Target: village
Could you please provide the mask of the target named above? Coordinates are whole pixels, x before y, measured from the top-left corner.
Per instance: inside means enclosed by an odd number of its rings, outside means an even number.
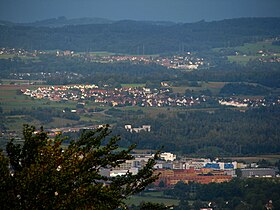
[[[129,106],[152,107],[185,107],[197,105],[203,103],[208,99],[204,96],[198,97],[193,97],[177,96],[176,94],[172,94],[171,90],[168,88],[159,89],[154,89],[142,87],[124,87],[111,89],[107,88],[99,88],[95,85],[70,85],[68,86],[60,86],[40,87],[34,90],[27,89],[21,90],[23,94],[31,97],[35,99],[45,99],[53,101],[75,101],[80,102],[80,104],[84,105],[83,101],[88,100],[97,103],[105,105],[106,104],[114,107],[117,106]]]
[[[69,57],[74,57],[83,58],[85,61],[103,63],[128,62],[135,64],[143,63],[148,64],[153,63],[164,66],[170,69],[176,69],[195,70],[202,66],[210,64],[205,62],[203,58],[198,57],[191,52],[186,52],[181,55],[164,56],[156,55],[148,55],[142,54],[132,55],[112,54],[104,52],[96,53],[77,53],[73,51],[69,50],[62,51],[56,50],[58,51],[42,51],[38,50],[30,51],[24,49],[6,48],[0,48],[0,55],[5,55],[9,58],[13,58],[13,56],[18,57],[30,57],[35,58],[41,55],[54,55],[58,57],[62,57],[64,56]]]
[[[115,88],[103,87],[99,88],[97,85],[91,84],[93,85],[73,85],[40,87],[34,90],[28,89],[22,89],[21,92],[25,95],[35,99],[46,99],[52,101],[76,101],[80,106],[84,106],[89,101],[105,106],[104,105],[115,107],[131,106],[148,107],[189,107],[199,105],[205,103],[209,98],[209,96],[202,95],[198,96],[181,96],[173,93],[171,88],[167,87],[163,87],[159,89],[154,89],[143,87],[127,87]],[[269,98],[256,97],[252,98],[226,97],[212,97],[221,105],[242,108],[253,108],[279,105],[280,101],[279,97]]]
[[[256,97],[252,98],[247,98],[229,97],[225,97],[221,99],[218,99],[218,101],[220,105],[236,107],[241,108],[252,107],[250,108],[266,107],[280,105],[280,99],[279,97],[269,98],[265,98],[259,97],[261,98]]]
[[[86,60],[88,60],[96,62],[107,62],[105,63],[111,62],[109,63],[118,62],[130,62],[134,64],[145,63],[145,64],[154,63],[164,66],[170,69],[176,69],[195,70],[202,66],[206,65],[204,58],[199,58],[201,57],[194,56],[192,52],[187,52],[182,55],[164,56],[158,56],[152,55],[154,56],[138,55],[106,55],[108,56],[93,55],[87,54],[89,55],[81,55],[79,56],[85,57]]]

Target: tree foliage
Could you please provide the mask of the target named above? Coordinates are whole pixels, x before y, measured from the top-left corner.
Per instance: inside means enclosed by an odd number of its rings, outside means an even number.
[[[182,209],[187,209],[186,200],[191,201],[193,208],[197,209],[209,207],[210,203],[213,208],[218,210],[223,209],[237,209],[235,210],[244,209],[264,209],[264,207],[271,199],[273,202],[274,209],[280,209],[280,194],[279,189],[280,183],[278,179],[256,178],[252,178],[250,179],[234,179],[229,182],[219,183],[202,184],[194,183],[185,184],[181,182],[177,183],[173,189],[168,189],[163,193],[174,198],[180,198],[180,203],[178,209],[181,209],[181,205],[182,206],[186,207]],[[192,194],[192,197],[184,196],[180,197],[177,195],[189,195]]]
[[[143,202],[145,203],[141,203],[140,206],[140,210],[153,210],[155,209],[160,210],[164,210],[169,209],[163,204],[148,202]]]
[[[101,175],[100,169],[110,169],[118,166],[122,163],[133,158],[130,152],[135,146],[133,145],[126,150],[117,151],[119,136],[111,136],[107,139],[111,132],[107,126],[98,129],[94,131],[89,131],[83,132],[79,139],[75,141],[71,141],[70,145],[64,148],[62,144],[64,139],[58,136],[53,140],[49,139],[46,132],[42,130],[34,135],[35,127],[24,125],[24,141],[23,147],[10,141],[7,146],[7,158],[1,152],[0,161],[0,177],[1,181],[0,186],[1,191],[0,200],[2,209],[113,209],[125,204],[124,199],[128,196],[141,191],[149,184],[159,177],[153,174],[153,166],[155,163],[155,159],[150,159],[144,167],[134,176],[129,171],[125,175],[112,178]],[[105,147],[100,145],[106,141]]]

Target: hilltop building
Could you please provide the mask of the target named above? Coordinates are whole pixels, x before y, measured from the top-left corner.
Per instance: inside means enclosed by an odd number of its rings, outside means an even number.
[[[133,128],[132,125],[128,124],[126,126],[125,124],[125,129],[130,132],[132,132],[130,133],[134,132],[138,133],[142,131],[149,132],[151,131],[151,126],[149,125],[142,125],[142,127]]]

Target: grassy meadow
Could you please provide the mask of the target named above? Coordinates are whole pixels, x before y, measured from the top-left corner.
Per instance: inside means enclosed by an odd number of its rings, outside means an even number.
[[[172,87],[173,92],[175,93],[184,94],[186,90],[196,93],[200,91],[207,90],[207,89],[211,91],[214,95],[218,94],[220,92],[221,88],[223,88],[226,83],[224,82],[198,82],[199,87],[191,87],[187,85],[183,86],[176,86]]]
[[[130,197],[126,200],[126,204],[129,205],[139,205],[143,202],[161,203],[165,204],[166,206],[170,206],[175,205],[175,206],[179,204],[180,200],[176,199],[172,199],[164,197],[163,192],[161,191],[157,192],[145,192],[141,194],[143,195],[135,195]]]
[[[227,56],[228,60],[231,62],[235,62],[241,64],[241,65],[245,65],[250,61],[261,59],[280,58],[280,46],[272,45],[272,40],[267,40],[263,41],[254,43],[247,43],[242,46],[241,46],[229,48],[226,49],[230,49],[233,51],[238,52],[238,55],[233,55]],[[218,52],[223,49],[221,48],[216,48],[212,51]]]

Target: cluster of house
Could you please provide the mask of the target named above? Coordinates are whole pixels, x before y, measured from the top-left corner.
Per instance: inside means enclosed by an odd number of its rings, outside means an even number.
[[[280,98],[278,97],[273,98],[269,99],[263,98],[238,98],[234,97],[236,98],[225,98],[218,100],[219,104],[229,106],[240,107],[238,108],[247,107],[262,107],[271,106],[280,105]]]
[[[280,58],[279,53],[275,51],[271,51],[270,49],[265,49],[267,50],[259,50],[255,53],[257,54],[253,54],[254,56],[258,56],[257,60],[263,63],[278,63],[280,62]],[[245,57],[249,56],[246,54],[243,54],[239,52],[236,51],[235,54],[237,56],[241,56]],[[278,38],[270,40],[271,41],[276,41],[279,39],[276,39]],[[248,55],[250,56],[251,54]]]
[[[77,85],[55,86],[40,87],[34,90],[26,89],[21,90],[23,94],[36,99],[47,99],[53,101],[66,101],[70,100],[75,101],[88,100],[105,105],[116,106],[130,106],[153,107],[186,107],[200,104],[207,101],[207,97],[203,95],[196,97],[179,96],[172,93],[171,89],[163,82],[161,89],[153,89],[142,87],[137,87],[107,88],[100,88],[96,85]],[[242,108],[249,107],[260,107],[280,105],[280,97],[268,98],[255,97],[253,98],[245,98],[231,97],[229,98],[219,98],[217,99],[220,105],[231,106]]]
[[[28,51],[24,49],[6,48],[0,48],[0,54],[12,55],[21,56],[30,56],[35,57],[41,54],[54,54],[57,56],[68,56],[83,57],[86,61],[97,62],[107,63],[122,62],[129,62],[135,64],[143,63],[145,64],[154,63],[173,69],[187,69],[192,70],[197,69],[201,66],[205,65],[204,59],[195,56],[190,52],[182,53],[182,55],[176,55],[167,57],[165,56],[156,56],[134,55],[108,55],[84,53],[77,53],[71,50],[60,51],[58,50],[54,52],[50,51],[40,51],[36,50],[32,51]]]
[[[257,54],[263,56],[258,59],[260,62],[264,62],[264,63],[268,62],[272,63],[276,63],[280,62],[280,59],[279,54],[272,52],[267,51],[269,50],[263,51],[265,50],[259,50],[257,53]]]
[[[240,163],[235,161],[231,162],[225,162],[217,160],[213,161],[209,159],[199,158],[183,158],[176,160],[177,156],[169,152],[165,152],[160,155],[161,159],[157,161],[156,165],[154,167],[156,170],[153,172],[156,174],[160,173],[159,179],[154,183],[156,186],[163,185],[167,187],[172,186],[181,181],[185,183],[194,182],[202,184],[206,184],[214,182],[217,183],[226,182],[230,181],[233,177],[236,177],[236,170],[240,168],[241,177],[247,178],[252,177],[275,177],[278,171],[274,168],[258,168],[256,164],[248,164]],[[117,167],[113,169],[102,169],[101,174],[107,176],[113,177],[126,174],[128,171],[135,174],[146,164],[149,158],[154,156],[151,154],[134,154],[134,160],[129,160]]]
[[[44,51],[38,50],[29,51],[22,48],[6,48],[2,47],[1,49],[0,47],[0,55],[5,55],[22,56],[31,57],[35,57],[39,54],[48,54],[48,53]]]
[[[221,100],[219,100],[219,104],[228,106],[241,107],[248,107],[248,104],[247,103],[243,103],[238,101],[232,100],[228,101],[223,99]]]
[[[191,52],[187,52],[187,55],[180,56],[176,55],[175,55],[171,57],[159,57],[155,60],[157,64],[162,65],[168,68],[175,69],[184,69],[193,70],[197,69],[201,66],[205,65],[204,59],[202,58],[195,57],[191,55]]]
[[[89,60],[97,62],[111,62],[109,63],[118,62],[122,62],[126,61],[134,64],[145,63],[145,64],[154,63],[173,69],[187,69],[192,70],[197,69],[201,66],[205,65],[204,59],[195,56],[190,52],[185,53],[187,54],[181,55],[176,55],[167,57],[163,56],[147,56],[141,55],[143,56],[117,55],[103,55],[105,56],[97,55],[85,55],[81,54],[80,56],[84,56],[86,60]]]
[[[166,88],[160,89],[161,90],[142,87],[129,88],[127,87],[111,89],[101,89],[94,85],[70,85],[68,86],[58,86],[40,87],[34,90],[27,89],[21,90],[23,94],[31,97],[37,99],[47,99],[53,101],[66,101],[70,100],[75,101],[86,100],[90,100],[96,103],[106,104],[113,106],[126,106],[159,107],[178,106],[185,107],[190,106],[197,105],[206,101],[206,96],[196,97],[192,97],[178,96],[170,93],[170,89]]]
[[[21,48],[0,48],[0,55],[9,55],[20,56],[35,57],[39,55],[46,54],[53,54],[55,53],[51,51],[33,50],[32,51]],[[55,52],[56,56],[69,56],[74,55],[74,51],[67,50],[63,51],[59,51],[59,50]]]
[[[30,53],[23,49],[7,48],[0,48],[0,55],[11,55],[20,56],[29,55]]]
[[[111,63],[118,62],[129,62],[135,64],[141,63],[145,63],[146,64],[151,63],[152,60],[150,56],[143,56],[119,55],[100,55],[82,54],[79,56],[84,57],[85,57],[85,60],[89,60],[93,62]]]
[[[276,54],[271,57],[262,57],[258,59],[260,62],[267,63],[280,63],[280,59],[279,55]]]
[[[38,80],[42,80],[39,83],[46,83],[46,79],[47,80],[50,78],[66,78],[70,80],[83,77],[81,74],[73,72],[69,72],[63,71],[65,72],[29,72],[11,73],[9,74],[8,78],[12,79],[23,80],[29,80],[29,84],[35,84],[31,81],[34,80],[36,80],[37,85],[38,83]]]

